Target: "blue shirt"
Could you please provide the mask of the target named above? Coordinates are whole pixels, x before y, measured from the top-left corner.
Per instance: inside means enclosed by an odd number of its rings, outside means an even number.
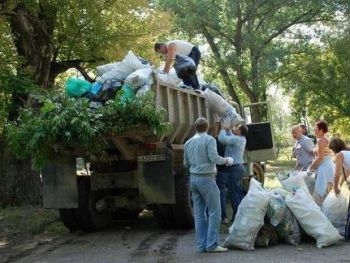
[[[191,174],[198,175],[212,175],[216,174],[216,164],[226,164],[226,159],[218,155],[216,142],[214,138],[210,135],[205,132],[203,133],[197,133],[185,143],[184,150],[184,156],[183,163],[184,167],[189,168]]]
[[[231,130],[229,131],[221,130],[218,137],[219,142],[220,142],[226,146],[225,149],[225,157],[232,157],[234,162],[234,164],[240,164],[244,163],[244,159],[243,158],[246,144],[246,140],[245,136],[234,135]]]
[[[297,141],[294,146],[294,153],[297,160],[296,166],[295,170],[301,170],[306,171],[307,169],[311,164],[314,158],[314,151],[313,153],[314,147],[315,147],[313,142],[309,137],[302,135],[301,135],[299,139]]]

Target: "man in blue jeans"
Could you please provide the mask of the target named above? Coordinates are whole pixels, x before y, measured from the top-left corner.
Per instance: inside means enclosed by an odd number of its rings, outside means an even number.
[[[244,163],[244,152],[246,144],[246,137],[248,134],[248,130],[247,126],[243,124],[238,124],[235,128],[233,133],[230,127],[223,127],[219,133],[218,137],[218,141],[225,146],[225,157],[232,157],[234,161],[233,165],[227,168],[221,172],[217,179],[218,184],[220,191],[221,196],[222,218],[222,223],[228,223],[226,212],[226,205],[225,201],[226,199],[225,186],[226,186],[232,208],[232,217],[231,222],[233,222],[239,205],[243,197],[243,185],[242,187],[243,177],[246,173],[246,169]]]
[[[195,125],[196,134],[185,143],[184,150],[184,157],[183,161],[184,167],[189,168],[190,174],[190,186],[192,194],[193,205],[194,209],[195,227],[197,246],[199,252],[224,252],[228,250],[218,245],[221,215],[220,196],[220,192],[214,178],[216,173],[216,164],[225,164],[229,166],[233,164],[233,160],[230,156],[225,158],[218,155],[217,150],[216,142],[213,136],[207,134],[209,125],[205,118],[201,117],[195,121]]]

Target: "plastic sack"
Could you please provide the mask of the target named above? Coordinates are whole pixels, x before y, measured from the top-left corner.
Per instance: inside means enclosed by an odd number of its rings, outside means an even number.
[[[331,191],[327,196],[322,205],[321,210],[327,217],[333,225],[339,232],[343,237],[345,232],[345,227],[347,218],[348,206],[347,200],[341,192],[338,197],[336,197],[335,192]]]
[[[316,241],[316,246],[320,248],[331,245],[336,243],[342,239],[338,231],[332,224],[326,216],[322,213],[320,208],[314,201],[310,199],[306,192],[300,188],[296,190],[295,194],[286,197],[286,203],[287,205],[295,216],[301,226],[309,236],[312,236]]]
[[[135,95],[135,94],[132,87],[130,85],[126,84],[124,84],[121,89],[120,93],[118,95],[118,103],[124,105],[131,102],[134,99]]]
[[[179,76],[177,76],[174,68],[172,68],[167,75],[158,71],[155,72],[155,76],[159,84],[165,86],[169,86],[178,87],[179,83],[181,83],[182,80],[177,77]]]
[[[90,92],[94,95],[98,94],[98,93],[101,89],[102,88],[102,84],[98,83],[99,82],[94,82],[91,87],[91,88]]]
[[[133,87],[136,92],[139,88],[140,88],[145,85],[151,85],[152,83],[152,69],[150,68],[143,68],[145,69],[140,69],[136,70],[132,73],[128,75],[124,82],[126,84],[128,84]]]
[[[68,78],[68,79],[65,84],[65,89],[68,96],[73,97],[80,97],[89,92],[90,92],[92,84],[89,82],[85,80],[76,78]]]
[[[219,116],[220,120],[222,120],[227,126],[231,124],[234,125],[243,121],[241,117],[237,112],[235,108],[222,97],[215,92],[208,88],[204,90],[204,95],[207,101],[209,109],[209,111]]]
[[[271,195],[269,200],[268,203],[267,210],[266,214],[270,221],[271,225],[275,227],[281,223],[283,219],[287,208],[283,197],[279,195],[275,194],[274,194],[272,195]]]
[[[140,60],[132,51],[128,51],[127,55],[124,58],[121,62],[106,64],[107,65],[98,66],[97,69],[101,76],[96,79],[96,81],[100,83],[104,83],[107,80],[111,80],[113,79],[120,80],[124,81],[128,75],[135,71],[135,70],[144,68],[148,68],[151,66],[148,64],[143,64]]]
[[[275,229],[270,223],[266,222],[265,223],[260,229],[255,240],[255,246],[262,247],[266,247],[276,245],[278,244],[278,237],[277,233]]]
[[[295,192],[297,189],[302,188],[311,200],[313,200],[313,198],[304,180],[304,176],[303,172],[294,171],[290,171],[288,174],[289,176],[287,179],[280,181],[284,189],[290,192]]]
[[[149,85],[145,85],[141,87],[137,90],[136,95],[136,97],[140,97],[144,95],[150,91],[151,91],[151,86]]]
[[[173,66],[175,70],[178,77],[182,79],[186,78],[191,75],[196,73],[196,65],[193,59],[190,57],[178,54],[177,54],[175,58],[175,62]]]
[[[235,219],[233,223],[229,229],[229,233],[224,242],[222,246],[230,248],[234,247],[245,250],[254,250],[254,243],[257,235],[260,229],[264,224],[264,218],[265,216],[269,198],[268,191],[264,190],[260,183],[256,180],[253,177],[250,181],[249,189],[247,195],[243,199],[239,205]]]

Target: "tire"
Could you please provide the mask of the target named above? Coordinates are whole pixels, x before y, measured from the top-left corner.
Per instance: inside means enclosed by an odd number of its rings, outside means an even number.
[[[264,183],[264,170],[261,164],[257,163],[253,163],[253,177],[263,185]]]
[[[72,233],[77,231],[79,228],[76,218],[75,213],[75,208],[61,208],[63,209],[59,209],[59,214],[61,219],[63,223]]]
[[[264,170],[261,164],[257,163],[253,163],[253,173],[247,176],[244,176],[243,179],[243,192],[245,196],[249,189],[250,179],[253,178],[260,182],[263,186],[264,182]]]
[[[185,171],[184,170],[175,172],[175,189],[176,203],[173,207],[173,216],[175,223],[175,227],[178,229],[190,229],[194,228],[194,221],[192,208],[190,196],[190,192],[189,179]]]
[[[102,194],[98,192],[91,192],[91,182],[89,176],[81,176],[78,181],[78,207],[75,211],[76,220],[78,225],[81,230],[88,232],[105,228],[111,224],[112,219],[112,215],[106,211],[100,212],[96,210],[96,203],[99,199],[104,198]]]
[[[190,199],[190,193],[187,174],[181,171],[175,172],[174,182],[175,180],[175,192],[176,204],[172,205],[164,204],[155,204],[151,206],[155,218],[160,227],[166,229],[192,229],[194,226],[194,221]]]

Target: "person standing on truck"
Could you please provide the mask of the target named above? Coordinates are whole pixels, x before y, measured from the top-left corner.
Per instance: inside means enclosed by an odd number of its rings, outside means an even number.
[[[302,171],[306,171],[309,167],[313,161],[314,157],[314,144],[312,140],[308,137],[302,134],[302,127],[299,125],[294,125],[292,128],[292,135],[296,142],[293,148],[293,154],[296,158],[296,161],[295,170]]]
[[[234,161],[233,165],[227,168],[224,172],[225,181],[228,194],[232,209],[232,215],[231,222],[233,222],[235,218],[239,204],[243,198],[243,178],[246,173],[246,169],[244,159],[244,153],[246,145],[246,137],[248,134],[248,127],[243,124],[238,124],[232,132],[231,126],[223,126],[219,133],[218,138],[219,142],[225,145],[225,157],[232,157]],[[225,203],[222,202],[221,205],[224,212],[223,219],[223,223],[228,221],[226,214],[226,208]],[[225,200],[225,194],[221,194],[223,195],[223,200]]]
[[[225,164],[229,166],[233,164],[233,160],[230,156],[225,158],[218,155],[215,138],[207,133],[209,126],[208,122],[204,117],[199,117],[194,124],[196,134],[187,141],[184,146],[184,155],[183,164],[185,168],[189,168],[190,176],[190,188],[191,188],[195,222],[195,228],[197,247],[199,252],[225,252],[228,248],[224,248],[219,245],[219,232],[221,216],[220,196],[220,192],[214,178],[216,173],[216,164],[220,165]]]
[[[201,53],[198,47],[190,43],[183,40],[173,40],[165,43],[159,42],[155,43],[154,48],[157,53],[166,54],[166,59],[164,69],[164,73],[168,74],[172,65],[175,60],[177,54],[190,57],[194,62],[197,70],[201,56]],[[190,86],[196,91],[200,91],[201,89],[196,73],[194,73],[189,75],[182,79],[184,84],[190,87]]]

